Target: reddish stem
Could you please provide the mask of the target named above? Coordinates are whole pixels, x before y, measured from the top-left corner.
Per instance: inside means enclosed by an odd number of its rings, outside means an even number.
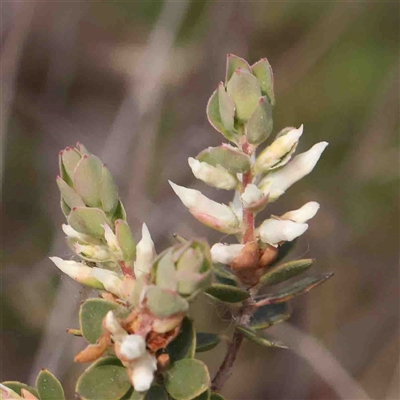
[[[212,382],[212,390],[218,393],[231,374],[231,370],[243,341],[243,336],[241,332],[235,329],[231,342],[229,344],[223,361]],[[245,208],[242,203],[243,221],[245,228],[242,238],[242,243],[245,244],[254,241],[254,217],[253,213]],[[249,308],[249,301],[244,303],[239,312],[237,324],[240,325],[246,325],[249,321],[250,317],[253,312],[253,308]],[[243,193],[248,185],[252,182],[252,174],[251,169],[243,175],[242,182],[241,193]],[[252,151],[245,137],[243,135],[241,145],[242,151],[251,157]]]
[[[131,267],[127,267],[123,261],[121,261],[120,260],[119,265],[124,276],[129,276],[134,277],[134,273]]]
[[[252,212],[248,210],[242,205],[243,215],[243,220],[245,227],[245,231],[242,238],[242,242],[243,244],[254,241],[254,216]],[[243,175],[242,182],[242,193],[244,192],[248,184],[252,183],[252,174],[251,169]],[[243,135],[241,144],[242,150],[247,155],[251,156],[252,151],[247,141]]]
[[[252,242],[254,238],[254,216],[252,212],[247,209],[243,206],[243,220],[245,227],[245,231],[242,238],[242,243],[244,244],[250,242]],[[242,190],[243,193],[247,186],[252,180],[252,175],[251,171],[249,171],[243,175]]]

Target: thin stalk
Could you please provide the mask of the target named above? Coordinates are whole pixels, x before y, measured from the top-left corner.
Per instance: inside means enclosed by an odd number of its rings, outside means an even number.
[[[212,382],[211,389],[216,392],[219,392],[231,374],[231,370],[236,359],[244,338],[241,332],[235,329],[232,339],[229,344],[223,361]],[[254,214],[242,205],[244,231],[241,242],[244,244],[254,241]],[[247,325],[254,310],[254,307],[250,306],[253,302],[252,298],[251,298],[245,302],[238,312],[237,325]],[[251,169],[243,175],[242,180],[241,191],[243,194],[248,184],[252,183],[252,174]],[[241,143],[242,151],[251,156],[252,151],[246,139],[243,136],[243,142]],[[250,293],[253,295],[256,293]]]

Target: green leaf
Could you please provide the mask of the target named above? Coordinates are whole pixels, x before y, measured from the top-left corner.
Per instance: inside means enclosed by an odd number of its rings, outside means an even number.
[[[232,173],[243,173],[249,170],[251,166],[250,160],[249,156],[238,150],[232,147],[225,145],[217,147],[210,147],[204,150],[196,157],[199,161],[208,163],[213,166],[220,165],[227,170]]]
[[[213,392],[212,394],[211,392],[211,395],[210,400],[225,400],[225,398],[221,395],[218,393]]]
[[[239,282],[237,278],[235,280],[228,278],[223,277],[221,276],[215,275],[216,284],[217,283],[223,284],[225,285],[237,287],[239,286]]]
[[[59,160],[60,174],[63,179],[71,186],[72,184],[72,180],[74,171],[81,159],[81,156],[74,148],[68,147],[59,152]]]
[[[112,217],[112,220],[115,221],[119,219],[126,220],[127,217],[125,209],[121,201],[122,200],[119,200],[115,211]]]
[[[247,139],[249,143],[257,145],[263,142],[268,138],[272,131],[273,127],[272,108],[266,97],[261,97],[257,106],[250,118],[247,122],[245,126],[245,132]]]
[[[201,332],[197,332],[196,335],[196,352],[203,352],[208,351],[212,349],[218,345],[220,341],[220,337],[218,334],[212,333]]]
[[[220,113],[219,98],[218,93],[218,89],[213,92],[207,104],[207,110],[206,108],[207,117],[211,125],[226,138],[231,141],[234,141],[234,135],[229,130],[224,127]]]
[[[87,149],[81,142],[77,142],[75,147],[82,156],[85,155],[91,155],[91,154]]]
[[[2,382],[2,384],[16,393],[20,396],[22,396],[21,391],[23,389],[24,389],[31,393],[36,397],[39,398],[39,395],[36,389],[25,384],[17,381],[4,381],[6,382]]]
[[[278,266],[272,267],[260,278],[260,285],[265,285],[272,286],[287,280],[302,273],[311,267],[314,261],[313,259],[301,259],[282,264]]]
[[[218,93],[219,109],[221,121],[225,129],[229,132],[234,132],[234,126],[235,106],[233,101],[227,93],[224,86],[222,82],[218,85]]]
[[[259,61],[253,65],[251,67],[253,73],[256,77],[260,83],[262,92],[267,96],[271,105],[274,106],[275,104],[275,97],[273,83],[274,85],[273,72],[271,66],[266,58],[264,58]]]
[[[306,293],[315,287],[319,285],[334,275],[332,272],[330,273],[324,274],[312,277],[307,277],[300,280],[292,285],[281,290],[274,294],[267,294],[262,298],[268,300],[268,303],[272,304],[285,302],[293,298],[302,294]]]
[[[190,400],[198,396],[209,388],[210,384],[210,377],[206,365],[201,361],[194,359],[183,359],[174,363],[170,369],[164,374],[164,384],[167,391],[174,400]]]
[[[104,236],[104,228],[100,225],[106,224],[110,224],[104,212],[97,208],[77,207],[72,210],[68,217],[68,223],[78,232],[101,238]]]
[[[73,185],[76,192],[81,196],[87,206],[96,207],[101,206],[101,195],[100,197],[102,174],[102,163],[99,158],[93,155],[84,155],[75,169],[73,177]]]
[[[246,338],[256,343],[265,347],[273,347],[284,348],[288,348],[288,347],[279,342],[274,342],[270,340],[263,336],[258,335],[257,332],[249,328],[242,326],[237,326],[237,330],[241,332]]]
[[[71,211],[71,210],[65,202],[61,196],[61,200],[60,203],[61,209],[65,217],[67,218]]]
[[[116,310],[118,307],[118,305],[112,302],[102,299],[96,298],[92,298],[87,300],[81,305],[79,313],[79,318],[81,330],[83,336],[90,344],[95,344],[96,342],[103,332],[102,321],[105,315],[111,310]]]
[[[208,389],[198,396],[196,396],[196,397],[192,399],[195,400],[210,400],[210,398],[211,394],[210,389]]]
[[[147,291],[146,296],[147,302],[147,306],[152,313],[157,317],[164,318],[171,316],[178,313],[185,312],[188,310],[188,303],[186,300],[176,293],[160,288],[156,286],[151,286]]]
[[[38,375],[36,381],[36,385],[40,400],[64,400],[65,398],[64,391],[60,383],[56,377],[46,369],[43,369]]]
[[[168,249],[163,252],[153,266],[152,273],[155,274],[155,281],[158,287],[175,291],[177,290],[177,280],[175,266],[172,259],[172,249]]]
[[[58,176],[56,180],[59,189],[61,193],[63,199],[66,204],[69,208],[80,207],[85,207],[85,205],[82,199],[62,178]]]
[[[98,360],[87,369],[84,372],[77,381],[76,391],[83,400],[119,400],[131,387],[126,368],[121,364],[120,360],[114,357],[107,357]]]
[[[129,400],[168,400],[168,395],[164,388],[162,386],[158,385],[154,385],[146,392],[138,392],[134,391],[132,394],[128,399]]]
[[[102,169],[102,173],[100,189],[100,193],[102,208],[105,212],[110,213],[114,212],[118,204],[119,199],[118,194],[118,189],[110,172],[108,168],[103,164]]]
[[[204,291],[205,293],[215,298],[224,302],[232,303],[236,303],[241,302],[250,297],[249,293],[242,289],[232,286],[221,284],[215,283]]]
[[[139,392],[133,391],[133,392],[129,398],[128,396],[128,400],[144,400],[145,398],[146,392]],[[125,398],[125,397],[126,396],[122,397]]]
[[[219,277],[220,277],[232,280],[237,280],[237,278],[235,274],[231,271],[231,269],[220,263],[213,263],[212,268],[213,266],[213,272]]]
[[[290,317],[290,312],[288,303],[280,303],[276,304],[269,304],[258,308],[256,312],[252,316],[249,323],[251,329],[265,329],[277,323],[284,321]]]
[[[180,332],[176,338],[165,348],[168,353],[170,358],[171,364],[181,359],[188,358],[193,358],[195,353],[196,345],[196,335],[192,320],[188,317],[184,317],[181,327]]]
[[[259,102],[260,97],[262,97],[261,88],[257,78],[245,69],[238,68],[234,73],[227,84],[227,92],[234,102],[236,107],[236,118],[240,121],[245,122],[250,119]]]
[[[236,70],[239,68],[241,68],[245,70],[251,71],[251,67],[250,66],[245,59],[242,58],[232,54],[228,54],[227,57],[226,74],[225,81],[226,85]]]
[[[120,247],[123,255],[124,261],[129,262],[133,261],[135,257],[136,251],[136,247],[134,239],[130,228],[126,221],[120,219],[115,221],[115,228],[117,240]]]
[[[144,398],[144,400],[168,400],[168,395],[164,388],[163,387],[158,385],[153,385],[147,392]]]

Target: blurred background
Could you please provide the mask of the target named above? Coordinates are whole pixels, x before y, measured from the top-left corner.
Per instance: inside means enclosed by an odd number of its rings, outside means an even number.
[[[313,199],[323,205],[291,257],[316,257],[313,273],[333,270],[336,276],[317,289],[293,302],[293,315],[289,323],[269,330],[293,350],[263,349],[246,342],[224,392],[228,400],[295,399],[399,399],[399,279],[398,256],[399,232],[399,41],[399,3],[389,1],[339,2],[167,0],[163,1],[34,1],[24,2],[1,2],[1,98],[2,200],[1,373],[0,380],[17,380],[32,383],[40,368],[48,368],[63,381],[69,398],[73,399],[75,381],[83,367],[72,364],[73,355],[83,347],[83,339],[67,336],[64,329],[77,327],[77,311],[82,300],[94,295],[60,274],[48,259],[48,255],[71,256],[60,228],[64,218],[59,208],[59,193],[54,179],[58,172],[57,151],[79,140],[104,160],[117,179],[130,224],[139,241],[141,224],[146,221],[159,251],[173,243],[172,234],[206,237],[213,243],[224,238],[194,220],[173,193],[166,180],[200,189],[215,199],[227,201],[226,193],[210,190],[193,178],[186,159],[222,142],[223,137],[208,124],[205,113],[206,101],[224,76],[226,53],[233,53],[254,62],[266,56],[274,68],[277,103],[274,115],[274,131],[304,123],[305,131],[297,152],[302,152],[318,141],[326,140],[330,143],[315,171],[264,212],[264,217],[294,209]],[[229,334],[230,325],[225,311],[206,297],[195,302],[193,314],[198,329]],[[226,350],[223,343],[214,352],[201,355],[214,374]]]

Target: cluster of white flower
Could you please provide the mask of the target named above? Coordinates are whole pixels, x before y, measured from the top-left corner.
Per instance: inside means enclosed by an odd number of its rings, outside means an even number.
[[[173,189],[183,203],[195,217],[208,226],[226,233],[240,233],[243,229],[243,219],[240,206],[251,211],[255,214],[264,208],[266,204],[275,201],[291,186],[312,171],[328,143],[324,142],[317,143],[309,150],[292,158],[303,131],[303,124],[298,128],[288,128],[282,131],[273,142],[262,151],[251,163],[252,180],[245,188],[241,194],[237,193],[241,203],[239,207],[233,203],[227,205],[218,203],[204,196],[200,191],[180,186],[170,182]],[[290,211],[279,217],[272,217],[262,222],[255,231],[255,239],[259,239],[264,243],[275,246],[287,241],[291,241],[303,234],[308,228],[307,221],[315,216],[320,206],[317,202],[309,202],[297,210]],[[193,158],[189,158],[189,164],[195,177],[216,188],[233,189],[242,182],[243,174],[233,174],[225,169],[220,165],[212,166],[205,162],[201,162]],[[243,248],[243,244],[226,245],[217,242],[211,249],[213,261],[230,265]]]
[[[72,260],[64,260],[59,257],[49,257],[61,271],[80,283],[98,289],[106,290],[119,298],[129,301],[132,295],[132,288],[134,281],[128,276],[124,276],[108,269],[96,267],[91,267],[83,262],[79,262]],[[63,224],[62,228],[67,237],[75,241],[74,246],[80,246],[86,248],[85,254],[92,253],[94,258],[97,260],[101,259],[100,255],[106,252],[115,254],[117,256],[122,252],[115,235],[107,224],[102,225],[104,229],[104,240],[106,243],[101,245],[93,244],[93,238],[75,231],[70,225]],[[142,231],[142,238],[136,248],[136,260],[134,264],[134,271],[137,278],[149,273],[151,267],[156,255],[154,244],[146,224],[143,224]]]
[[[110,332],[115,345],[115,349],[116,353],[127,369],[128,369],[131,381],[136,391],[140,392],[147,391],[150,387],[154,378],[154,373],[157,369],[157,361],[155,356],[147,351],[145,338],[136,334],[129,334],[123,329],[114,315],[113,311],[109,311],[106,315],[105,320],[105,327]]]

